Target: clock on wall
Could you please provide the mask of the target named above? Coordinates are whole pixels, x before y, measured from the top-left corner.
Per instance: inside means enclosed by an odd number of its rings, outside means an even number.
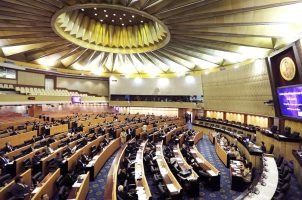
[[[296,72],[296,67],[294,61],[289,57],[285,57],[281,60],[280,65],[280,70],[281,76],[282,76],[284,80],[289,81],[293,80],[295,76]]]

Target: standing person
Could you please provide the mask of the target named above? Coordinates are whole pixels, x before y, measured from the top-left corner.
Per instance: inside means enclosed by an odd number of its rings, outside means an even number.
[[[123,128],[122,131],[120,135],[121,139],[121,143],[123,144],[126,143],[127,139],[127,134]]]

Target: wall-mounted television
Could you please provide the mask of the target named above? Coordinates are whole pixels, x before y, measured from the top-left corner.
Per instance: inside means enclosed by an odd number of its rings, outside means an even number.
[[[72,103],[74,104],[78,103],[81,103],[81,96],[72,96],[71,99]]]
[[[302,120],[302,85],[294,85],[296,86],[282,87],[277,88],[277,94],[279,102],[281,114],[281,116],[283,116]]]

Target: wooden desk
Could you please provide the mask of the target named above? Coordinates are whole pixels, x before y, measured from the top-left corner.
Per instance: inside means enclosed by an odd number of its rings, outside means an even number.
[[[250,192],[242,199],[247,200],[260,200],[258,199],[265,200],[271,200],[273,197],[276,191],[278,184],[278,176],[279,178],[278,170],[274,157],[274,155],[270,154],[264,154],[263,159],[263,166],[267,165],[265,166],[266,170],[262,172],[262,176],[266,176],[265,180],[264,178],[263,181],[263,185],[260,180],[255,187],[258,189],[256,189],[259,193],[257,194]],[[253,190],[254,189],[250,190],[253,191]]]
[[[163,153],[163,141],[161,141],[156,144],[156,159],[161,175],[163,178],[165,184],[171,196],[177,195],[181,193],[182,188],[181,186],[170,170],[168,165],[165,160]]]
[[[8,196],[12,186],[15,185],[15,181],[13,179],[11,182],[4,186],[5,187],[0,188],[0,199],[3,200],[7,200],[8,198]],[[24,183],[30,187],[31,187],[32,181],[32,173],[31,169],[29,169],[24,172],[25,173],[19,174],[23,177]]]
[[[188,163],[187,163],[182,154],[179,147],[179,144],[175,145],[174,144],[173,151],[173,152],[179,167],[180,167],[182,171],[187,171],[191,169],[192,169],[192,172],[189,177],[188,175],[186,178],[188,181],[193,180],[197,181],[196,180],[200,177],[197,174]]]
[[[0,149],[4,148],[6,142],[11,142],[9,143],[13,146],[16,146],[24,143],[24,141],[32,139],[33,136],[37,136],[37,131],[35,131],[37,130],[33,131],[22,133],[15,135],[2,138],[0,138]]]
[[[244,186],[245,184],[243,178],[243,171],[241,169],[243,165],[244,165],[242,161],[235,160],[231,160],[230,163],[230,167],[231,185],[231,189],[234,190],[238,191],[242,191],[244,190]]]
[[[228,167],[229,166],[228,159],[228,155],[227,153],[223,148],[217,141],[216,139],[215,142],[215,147],[216,153],[217,155],[220,159],[225,165],[226,166]]]
[[[93,157],[93,158],[88,164],[86,167],[89,171],[90,173],[90,180],[93,181],[103,166],[106,162],[118,148],[119,148],[121,143],[121,139],[119,138],[117,138],[105,147],[102,152]],[[103,141],[103,140],[104,139],[100,140]]]
[[[220,188],[220,171],[203,157],[203,155],[197,150],[196,146],[190,148],[190,153],[199,166],[205,171],[207,172],[207,173],[211,178],[209,182],[209,185],[215,190],[219,190]]]
[[[82,200],[86,199],[86,197],[89,191],[89,178],[90,176],[88,171],[86,174],[83,174],[79,175],[77,180],[73,185],[69,194],[67,198],[67,200]]]
[[[135,172],[135,176],[136,188],[137,194],[140,200],[146,199],[144,200],[146,200],[150,199],[152,195],[146,178],[144,170],[143,155],[144,157],[144,150],[147,143],[147,140],[146,140],[141,143],[136,155]]]
[[[50,135],[54,135],[55,134],[64,132],[68,132],[68,124],[64,124],[62,125],[54,126],[50,128]]]
[[[54,197],[57,190],[55,185],[55,181],[57,180],[60,175],[60,169],[57,169],[54,173],[50,173],[42,180],[41,184],[42,185],[37,187],[33,190],[32,195],[33,195],[32,200],[40,200],[42,194],[46,194],[48,195],[50,199]]]
[[[280,136],[269,134],[262,133],[261,131],[257,131],[256,134],[256,139],[257,137],[256,143],[261,146],[261,142],[264,142],[266,147],[267,151],[269,150],[271,145],[274,145],[274,150],[273,154],[276,156],[278,156],[280,155],[284,157],[286,161],[287,160],[293,160],[295,159],[293,154],[292,153],[293,150],[299,149],[302,142],[300,137],[299,139],[287,138],[281,135]]]
[[[113,200],[117,200],[117,181],[118,169],[119,171],[121,161],[124,156],[126,147],[129,142],[127,142],[121,147],[112,163],[110,170],[107,177],[107,182],[105,188],[105,190],[104,199]],[[133,140],[134,139],[130,140],[133,141]]]

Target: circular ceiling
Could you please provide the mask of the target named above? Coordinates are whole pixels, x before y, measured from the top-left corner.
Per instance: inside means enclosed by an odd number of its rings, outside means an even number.
[[[302,31],[302,3],[295,0],[271,0],[267,1],[259,0],[244,1],[240,0],[110,0],[20,0],[1,0],[0,5],[0,57],[0,61],[7,59],[24,62],[24,66],[57,71],[58,72],[105,76],[120,74],[147,77],[177,75],[200,72],[231,65],[253,59],[266,57],[272,52],[285,46],[298,39]]]
[[[145,12],[123,6],[104,4],[81,4],[83,5],[68,6],[56,12],[52,19],[52,26],[54,31],[63,38],[77,45],[87,49],[112,53],[120,53],[124,54],[137,53],[143,53],[153,51],[164,46],[169,42],[170,34],[168,29],[161,21]]]

